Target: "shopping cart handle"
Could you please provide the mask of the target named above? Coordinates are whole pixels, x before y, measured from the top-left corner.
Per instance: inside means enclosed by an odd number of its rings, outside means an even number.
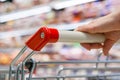
[[[103,34],[91,34],[75,31],[61,31],[54,28],[41,27],[30,39],[26,42],[26,46],[27,46],[33,50],[36,51],[38,51],[42,48],[48,43],[61,42],[72,42],[87,43],[101,43],[105,41],[105,38]]]

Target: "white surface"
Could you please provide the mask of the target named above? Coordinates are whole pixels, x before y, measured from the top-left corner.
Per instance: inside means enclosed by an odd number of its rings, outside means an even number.
[[[53,5],[54,8],[58,10],[64,8],[68,7],[82,4],[95,1],[96,0],[65,0],[67,1],[60,2],[56,4]]]
[[[73,42],[86,43],[86,42],[89,43],[99,43],[104,42],[105,38],[104,35],[100,34],[90,34],[81,32],[73,31],[59,31],[59,38],[58,42]]]
[[[38,7],[26,10],[17,12],[11,13],[4,15],[0,16],[0,21],[1,23],[4,22],[12,20],[20,19],[21,18],[25,18],[31,16],[37,15],[43,13],[50,12],[51,10],[52,9],[48,6],[40,6],[42,7]]]

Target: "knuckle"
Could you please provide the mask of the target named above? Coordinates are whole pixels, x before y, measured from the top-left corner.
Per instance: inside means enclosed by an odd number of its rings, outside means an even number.
[[[95,26],[91,26],[88,28],[88,32],[92,33],[96,33],[96,27]]]

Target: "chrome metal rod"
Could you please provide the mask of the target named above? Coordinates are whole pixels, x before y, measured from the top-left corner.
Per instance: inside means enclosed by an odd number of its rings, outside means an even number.
[[[108,71],[116,70],[120,70],[120,67],[106,67],[108,68],[102,67],[97,67],[99,68],[93,67],[73,67],[75,68],[71,67],[72,68],[68,67],[65,67],[63,68],[58,71],[58,75],[62,74],[60,73],[66,70],[103,70],[107,71],[110,70]]]
[[[28,53],[28,55],[22,62],[22,63],[26,62],[30,57],[31,59],[31,57],[34,53],[34,51],[32,51],[32,53],[31,51],[29,55]]]
[[[113,73],[111,74],[100,74],[90,75],[92,74],[86,75],[81,75],[71,76],[73,75],[65,76],[66,75],[62,76],[52,76],[40,77],[41,78],[37,77],[31,79],[33,80],[35,80],[46,79],[57,78],[55,79],[60,78],[76,78],[89,77],[97,77],[95,76],[102,77],[107,76],[107,77],[120,76],[120,73]],[[26,79],[28,80],[28,78]]]
[[[10,65],[14,65],[15,63],[21,56],[25,51],[27,48],[27,46],[24,46],[20,52],[18,54],[12,61]]]
[[[20,75],[20,66],[22,65],[18,64],[16,74],[16,80],[20,80],[19,73]]]
[[[11,80],[12,70],[13,66],[15,63],[21,56],[25,51],[27,48],[27,46],[24,46],[20,52],[18,54],[12,61],[9,68],[9,76],[8,80]]]
[[[106,70],[104,69],[109,70],[119,70],[120,68],[120,67],[106,67],[108,68],[102,67],[97,67],[99,68],[94,67],[90,67],[82,68],[84,67],[79,68],[76,67],[72,68],[64,68],[61,70],[77,70],[75,69],[80,70],[90,70],[88,69],[93,70],[98,70],[96,69],[101,70]]]
[[[93,60],[83,60],[85,61],[77,60],[72,61],[74,60],[70,61],[56,61],[42,62],[37,62],[37,65],[48,64],[74,64],[79,63],[80,64],[84,64],[89,63],[87,64],[92,63],[120,63],[120,60],[106,60],[108,61],[104,60],[99,60],[101,61]]]
[[[22,64],[22,71],[21,80],[24,80],[25,78],[24,74],[25,76],[24,69],[25,63],[34,53],[34,51],[33,51],[29,54],[28,55],[23,61]]]
[[[0,69],[0,73],[9,74],[9,69]],[[15,73],[15,70],[12,70],[12,73]]]
[[[8,80],[11,80],[12,72],[13,70],[11,65],[10,64],[9,71],[9,75]]]
[[[0,69],[0,74],[3,73],[5,74],[9,74],[9,69]],[[12,73],[16,73],[16,70],[12,70]],[[25,70],[23,71],[27,73],[29,71]],[[21,73],[21,70],[20,71]]]

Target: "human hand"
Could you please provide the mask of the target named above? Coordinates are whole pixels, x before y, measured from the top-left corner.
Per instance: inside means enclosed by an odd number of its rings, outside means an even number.
[[[101,33],[105,35],[106,39],[104,43],[82,43],[81,45],[87,49],[89,50],[91,49],[95,49],[102,48],[103,50],[104,55],[107,55],[109,51],[114,44],[115,43],[120,39],[120,20],[116,18],[116,14],[109,14],[109,15],[99,18],[86,25],[82,26],[80,26],[74,30],[79,31],[90,33],[94,33],[92,34],[97,33]],[[120,16],[119,17],[120,19]]]

